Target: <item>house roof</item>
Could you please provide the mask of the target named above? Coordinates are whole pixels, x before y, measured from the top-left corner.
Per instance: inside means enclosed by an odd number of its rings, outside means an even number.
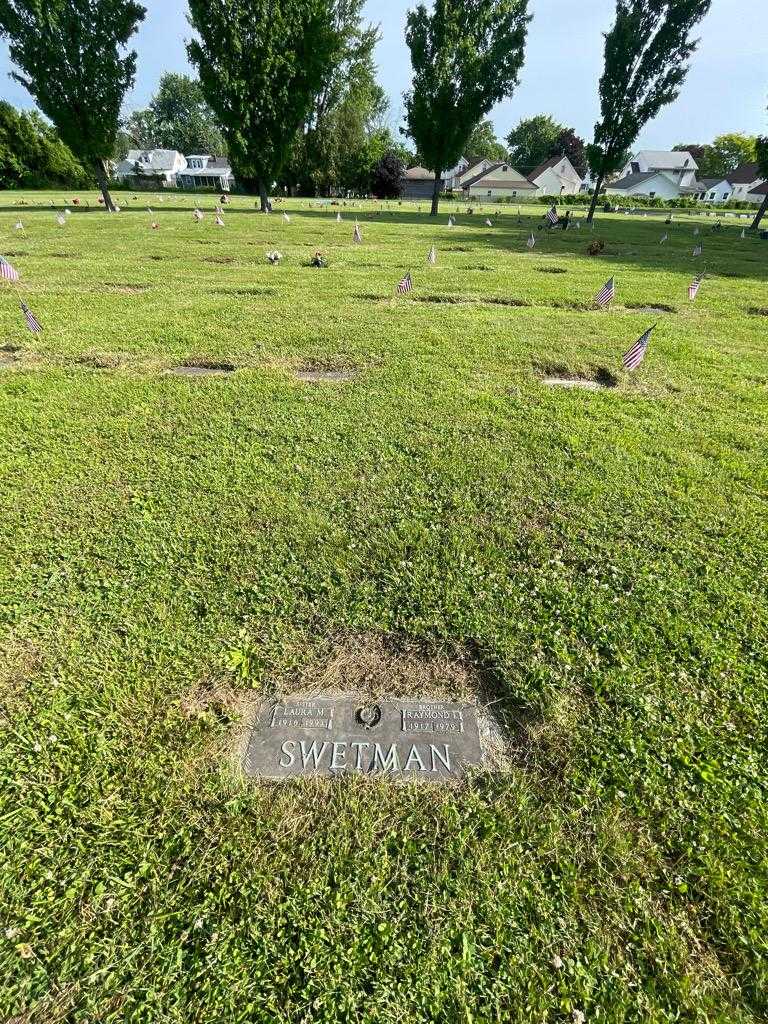
[[[490,176],[492,172],[489,173],[470,183],[465,184],[465,188],[475,185],[495,189],[532,190],[538,187],[525,178],[513,179],[494,179]]]
[[[545,171],[550,168],[555,166],[562,158],[562,156],[554,156],[542,163],[531,172],[528,176],[528,180],[532,182]]]
[[[728,181],[732,184],[749,184],[762,178],[759,170],[759,166],[756,161],[751,163],[742,163],[732,172],[728,176]]]
[[[658,176],[663,176],[660,171],[655,170],[647,172],[632,173],[617,181],[612,183],[608,186],[610,189],[622,191],[628,190],[638,186]]]
[[[730,184],[727,178],[715,177],[705,177],[707,178],[702,178],[696,183],[700,184],[705,188],[710,189],[722,184]]]
[[[748,195],[758,195],[763,196],[768,195],[768,181],[765,181],[760,184],[756,186],[749,191]]]
[[[184,156],[179,151],[160,149],[151,150],[129,150],[125,161],[132,164],[138,163],[144,168],[149,168],[154,171],[171,171],[175,170],[180,160],[182,164],[186,163]]]
[[[633,158],[633,162],[644,162],[655,170],[670,170],[679,171],[684,169],[693,170],[698,170],[698,165],[689,151],[641,151]]]
[[[528,180],[535,183],[537,178],[548,169],[556,167],[563,159],[567,161],[576,179],[581,180],[581,179],[566,153],[561,153],[550,158],[541,164],[528,175]],[[565,180],[561,174],[556,174],[561,180]]]
[[[491,166],[483,170],[468,180],[463,182],[462,187],[467,188],[473,185],[490,174],[494,172],[505,165],[501,162],[491,164]]]
[[[435,176],[434,173],[426,168],[420,166],[416,166],[405,171],[404,178],[408,180],[430,180],[434,181]]]

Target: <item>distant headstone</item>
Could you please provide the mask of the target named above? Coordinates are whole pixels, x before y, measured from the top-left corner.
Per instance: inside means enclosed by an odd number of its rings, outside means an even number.
[[[460,779],[469,767],[482,765],[482,755],[477,716],[474,708],[464,704],[430,701],[407,701],[385,700],[371,703],[363,699],[315,697],[266,702],[259,707],[246,750],[244,768],[247,776],[269,779],[282,779],[300,776],[334,777],[346,773],[411,780],[446,781]]]

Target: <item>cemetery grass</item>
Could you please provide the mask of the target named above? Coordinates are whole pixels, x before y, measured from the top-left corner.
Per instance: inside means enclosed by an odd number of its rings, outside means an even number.
[[[45,327],[41,336],[26,333],[12,287],[3,282],[0,365],[0,729],[0,1019],[19,1022],[560,1022],[759,1022],[768,1015],[768,880],[766,846],[768,319],[749,310],[768,307],[767,243],[738,237],[744,220],[711,234],[712,222],[600,216],[596,231],[538,233],[535,251],[524,248],[535,215],[508,209],[491,230],[483,213],[433,223],[414,206],[359,207],[364,244],[352,245],[355,212],[288,203],[291,222],[255,214],[251,200],[235,199],[217,229],[206,196],[204,222],[194,225],[188,196],[154,203],[157,232],[139,199],[114,217],[75,209],[62,229],[53,218],[65,197],[27,194],[28,208],[0,195],[1,252],[22,272],[22,294]],[[253,696],[296,686],[336,652],[365,647],[464,665],[507,718],[513,750],[509,771],[445,790],[347,779],[276,786],[244,783],[237,768],[235,736]],[[621,352],[658,320],[646,363],[631,377],[621,369]],[[164,372],[186,360],[236,367],[227,375],[186,379]],[[582,376],[613,385],[594,392],[545,387],[543,377]],[[350,381],[307,385],[293,371],[310,367],[352,371]],[[619,292],[613,311],[590,310],[591,298],[612,274]],[[694,304],[686,299],[689,280],[704,268],[709,273]],[[395,299],[396,282],[411,269],[415,295]],[[700,224],[705,262],[692,259],[692,223]],[[325,271],[304,266],[318,248],[329,258]],[[281,267],[266,266],[266,250],[284,253]],[[593,238],[607,243],[601,256],[585,255]]]

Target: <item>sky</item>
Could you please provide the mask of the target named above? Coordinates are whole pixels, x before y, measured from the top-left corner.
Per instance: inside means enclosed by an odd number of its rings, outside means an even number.
[[[679,99],[645,127],[634,149],[668,149],[678,143],[706,143],[724,132],[768,133],[768,33],[765,20],[765,0],[713,0],[712,9],[697,31],[701,41]],[[546,112],[589,140],[599,112],[597,86],[602,67],[602,33],[611,26],[615,0],[531,0],[532,21],[519,85],[511,99],[503,101],[490,115],[501,139],[523,118]],[[139,54],[137,81],[125,104],[128,111],[146,106],[163,71],[189,71],[184,44],[192,32],[186,19],[186,0],[144,0],[148,15],[132,42]],[[403,93],[411,83],[409,55],[404,40],[405,14],[416,0],[368,0],[365,11],[368,20],[381,25],[382,38],[377,53],[379,80],[390,96],[393,127],[400,123]],[[0,97],[22,107],[34,106],[25,90],[6,76],[10,68],[6,46],[0,43]]]

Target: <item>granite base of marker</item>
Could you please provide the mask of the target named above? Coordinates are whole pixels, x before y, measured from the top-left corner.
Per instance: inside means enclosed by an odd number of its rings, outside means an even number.
[[[482,767],[483,756],[476,708],[469,705],[437,701],[368,701],[364,698],[308,697],[266,701],[256,708],[245,752],[243,768],[248,777],[277,780],[302,776],[331,777],[354,775],[404,781],[447,782],[461,780],[469,771]]]

